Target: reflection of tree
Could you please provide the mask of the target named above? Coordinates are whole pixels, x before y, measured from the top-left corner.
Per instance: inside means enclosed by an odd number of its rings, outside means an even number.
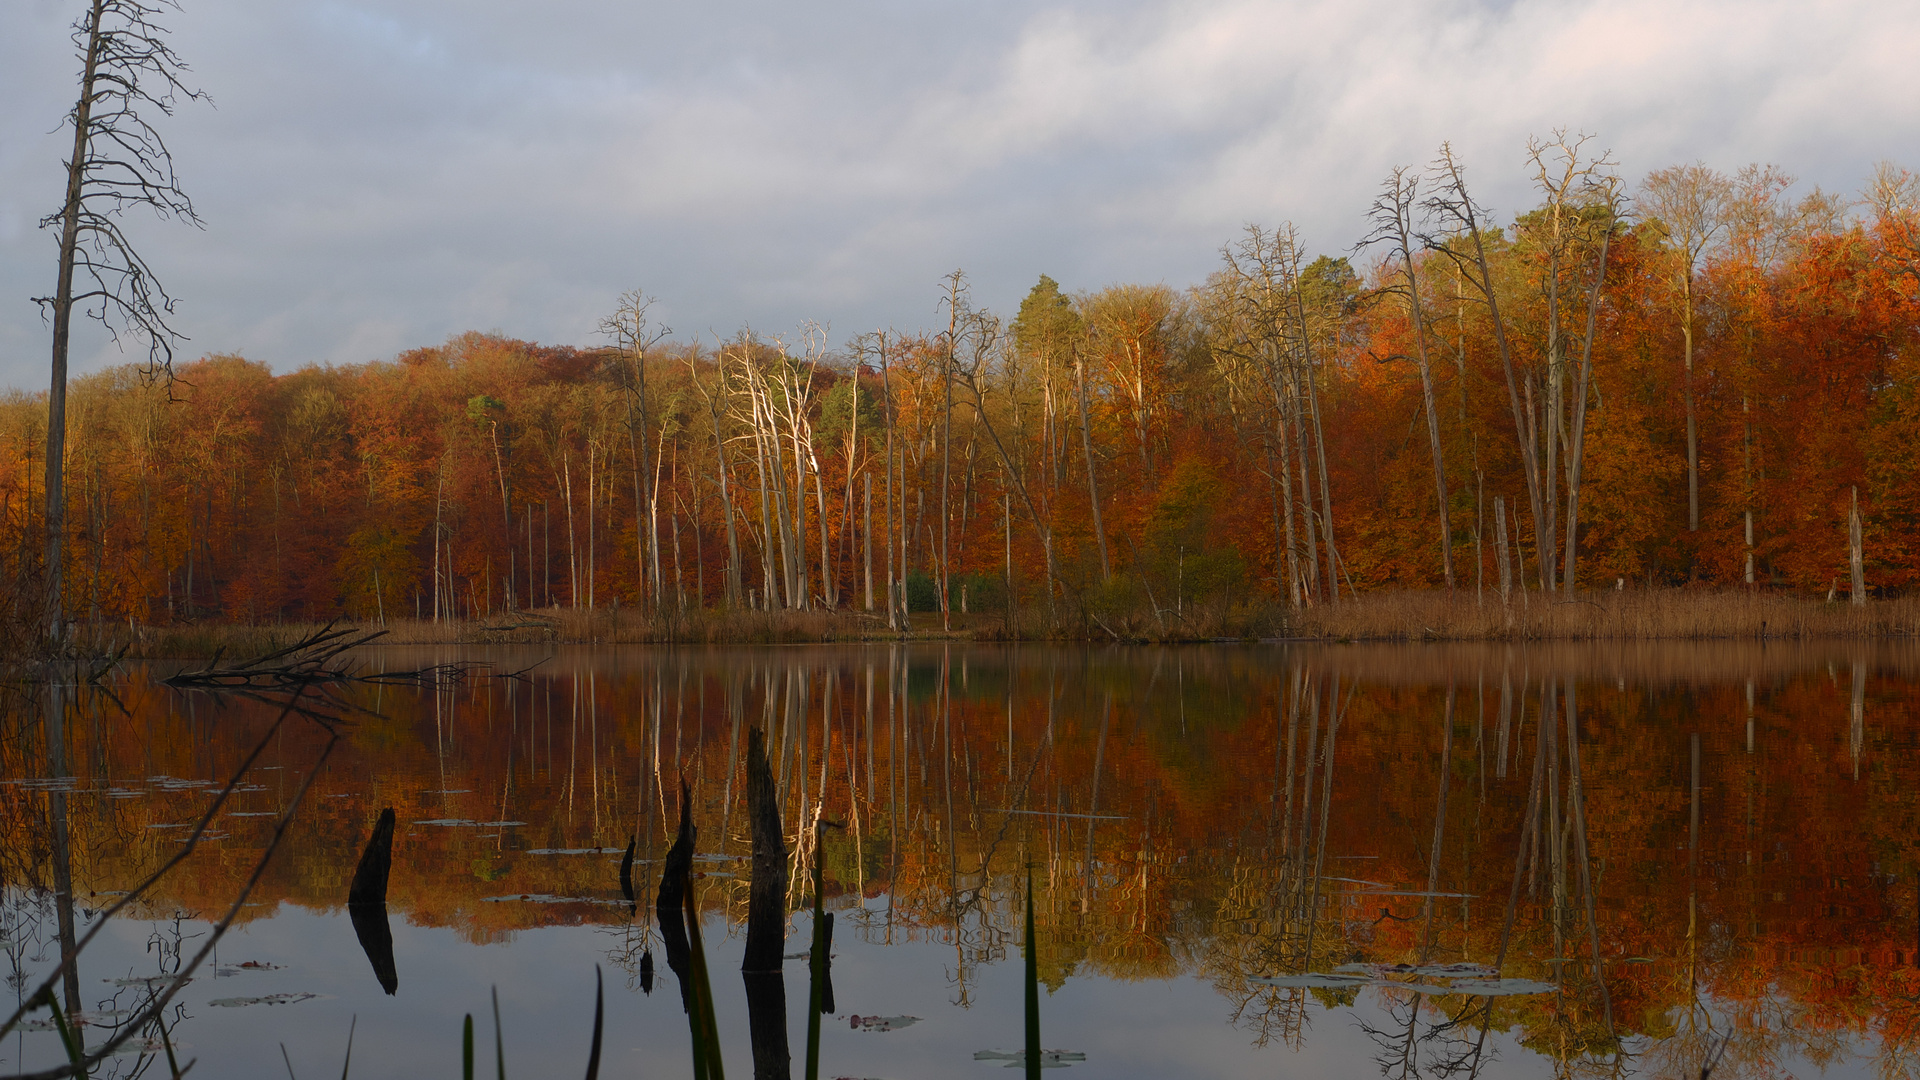
[[[358,722],[334,760],[341,791],[379,787],[404,819],[526,820],[527,826],[429,830],[412,840],[391,901],[413,921],[491,938],[556,919],[617,922],[611,850],[637,834],[636,886],[649,894],[676,815],[665,789],[682,772],[694,783],[702,903],[737,920],[746,902],[740,748],[750,720],[766,730],[796,877],[812,869],[803,826],[818,814],[847,823],[850,840],[819,853],[842,931],[870,941],[939,940],[971,988],[980,964],[1002,962],[1019,919],[1015,882],[1033,864],[1041,981],[1202,975],[1253,1040],[1300,1045],[1316,1012],[1349,1004],[1351,992],[1273,988],[1249,979],[1353,963],[1479,962],[1562,987],[1543,999],[1405,998],[1368,990],[1403,1072],[1444,1075],[1470,1042],[1469,1075],[1517,1040],[1567,1073],[1621,1069],[1623,1046],[1678,1068],[1731,1031],[1727,1073],[1760,1059],[1773,1069],[1873,1039],[1889,1076],[1913,1055],[1914,875],[1920,810],[1910,798],[1920,764],[1898,751],[1918,692],[1872,666],[1862,696],[1846,649],[1826,672],[1762,671],[1749,708],[1744,680],[1687,687],[1564,676],[1586,660],[1555,648],[1447,653],[1487,667],[1458,681],[1449,725],[1446,685],[1399,674],[1437,654],[1409,650],[1407,664],[1355,670],[1352,651],[992,652],[899,648],[650,654],[559,662],[515,684],[347,692],[382,715]],[[121,685],[128,721],[73,724],[68,820],[75,894],[123,888],[172,854],[166,831],[206,796],[154,786],[138,800],[103,797],[108,776],[215,776],[232,767],[272,718],[259,703],[167,699],[139,674]],[[343,802],[294,826],[303,859],[273,864],[260,888],[270,898],[329,908],[364,836],[365,819]],[[0,784],[0,852],[9,880],[53,884],[47,791]],[[221,908],[248,873],[243,863],[165,886],[166,907]],[[269,773],[248,807],[282,806],[318,737],[289,728],[284,773]],[[632,973],[650,938],[628,922],[613,950]],[[266,820],[232,822],[226,850],[260,849]],[[44,774],[12,738],[0,742],[7,777]],[[511,892],[596,900],[568,906],[478,903]],[[1691,743],[1672,732],[1702,732],[1696,800]],[[57,952],[57,919],[47,906],[44,941]],[[1817,740],[1797,730],[1812,716],[1829,724]]]
[[[149,1030],[164,1042],[166,1010],[173,997],[210,954],[260,881],[293,820],[295,812],[339,739],[337,733],[322,719],[327,738],[277,819],[262,853],[228,905],[191,957],[181,960],[177,924],[174,949],[160,948],[161,974],[137,984],[145,988],[137,1005],[125,1014],[113,1009],[95,1016],[110,1021],[90,1048],[81,1028],[93,1025],[83,1015],[79,991],[81,954],[113,917],[139,903],[168,873],[191,857],[215,820],[291,716],[317,717],[312,707],[302,706],[298,689],[285,700],[276,719],[236,767],[169,858],[101,910],[85,913],[92,924],[84,935],[76,935],[73,859],[76,849],[67,799],[76,786],[68,767],[70,710],[65,686],[52,682],[39,687],[45,766],[35,781],[47,796],[47,809],[45,829],[42,841],[53,885],[51,895],[59,960],[0,1026],[0,1037],[15,1029],[29,1010],[45,1005],[57,1010],[55,985],[67,1007],[54,1013],[55,1025],[67,1025],[61,1034],[70,1064],[22,1075],[23,1080],[47,1080],[68,1075],[118,1071],[120,1065],[108,1059]],[[151,1045],[134,1044],[141,1053],[130,1067],[137,1075],[151,1060]]]

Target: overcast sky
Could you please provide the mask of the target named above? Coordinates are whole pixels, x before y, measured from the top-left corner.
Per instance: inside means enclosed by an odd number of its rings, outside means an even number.
[[[589,344],[620,292],[641,287],[679,339],[754,330],[789,335],[806,319],[829,324],[835,341],[872,328],[932,325],[940,276],[964,267],[978,303],[1009,313],[1041,272],[1078,291],[1123,282],[1200,282],[1243,223],[1295,221],[1315,251],[1342,254],[1364,231],[1363,212],[1389,166],[1429,161],[1442,139],[1457,147],[1478,195],[1501,220],[1531,202],[1524,143],[1560,125],[1597,134],[1630,179],[1678,161],[1777,163],[1804,182],[1853,194],[1879,159],[1920,167],[1920,5],[1892,0],[1577,0],[1475,3],[1468,0],[853,2],[503,0],[186,0],[164,20],[214,107],[188,105],[160,124],[206,228],[133,219],[141,249],[175,295],[187,356],[231,351],[288,371],[312,363],[362,363],[476,328],[554,344]],[[0,0],[0,386],[44,390],[49,333],[30,297],[51,291],[55,249],[36,221],[57,206],[77,64],[67,34],[82,0]],[[93,332],[76,341],[76,372],[128,360]]]

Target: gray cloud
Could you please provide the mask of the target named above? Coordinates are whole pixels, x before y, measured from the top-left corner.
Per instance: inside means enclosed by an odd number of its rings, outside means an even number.
[[[282,368],[380,358],[472,328],[560,343],[591,343],[597,320],[622,290],[643,286],[681,337],[827,321],[837,334],[933,322],[938,277],[965,266],[981,303],[1008,310],[1042,271],[1077,289],[1130,279],[1184,285],[1201,279],[1243,222],[1294,220],[1321,251],[1345,250],[1386,167],[1427,161],[1442,138],[1454,141],[1484,201],[1506,214],[1532,201],[1523,167],[1525,139],[1559,124],[1597,133],[1629,177],[1681,160],[1777,162],[1809,183],[1851,192],[1877,158],[1896,156],[1920,134],[1920,75],[1901,51],[1920,36],[1920,10],[1885,1],[1656,3],[1651,0],[1062,3],[620,4],[583,0],[538,5],[440,0],[269,4],[192,0],[171,19],[176,45],[219,108],[187,107],[164,127],[207,228],[136,220],[135,232],[177,296],[190,353],[233,350]],[[62,116],[74,87],[66,27],[77,5],[15,0],[0,16],[0,379],[17,388],[43,384],[47,331],[28,298],[50,287],[52,240],[33,226],[59,196]],[[79,370],[122,359],[93,334],[82,339]]]

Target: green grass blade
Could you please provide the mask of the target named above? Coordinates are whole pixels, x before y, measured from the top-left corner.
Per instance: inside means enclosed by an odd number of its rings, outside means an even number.
[[[495,1028],[495,1041],[497,1076],[498,1080],[505,1080],[503,1041],[497,991],[497,985],[491,989],[493,1015]]]
[[[352,1045],[357,1022],[357,1013],[350,1020],[350,1028],[341,1080],[348,1080],[350,1066]],[[172,1055],[170,1046],[168,1050],[170,1063]]]
[[[174,1049],[171,1044],[170,1035],[164,1024],[157,1015],[154,1019],[154,1026],[159,1032],[163,1048],[169,1068],[169,1074],[172,1080],[180,1080],[183,1072],[178,1063]]]
[[[1031,870],[1029,866],[1026,885],[1024,989],[1025,995],[1025,1071],[1029,1080],[1040,1080],[1042,1064],[1038,984],[1037,943],[1035,932],[1034,905]]]
[[[473,1024],[471,1014],[466,1014],[463,1025],[462,1048],[462,1074],[463,1080],[473,1080],[474,1070]]]
[[[725,1080],[707,962],[699,922],[697,902],[689,874],[684,894],[684,909],[689,939],[693,1013],[689,1015],[695,1031],[695,1053],[697,1068],[704,1068],[704,1075],[696,1072],[696,1080]]]
[[[805,1057],[805,1080],[818,1080],[819,1066],[820,1019],[826,960],[825,954],[822,841],[824,836],[824,826],[816,821],[812,875],[813,903],[813,939],[809,962],[810,978],[807,1037]]]
[[[75,1074],[83,1080],[87,1080],[87,1073],[84,1066],[83,1055],[76,1037],[51,990],[49,990],[42,996],[51,1011],[54,1022],[70,1061],[75,1069]]]

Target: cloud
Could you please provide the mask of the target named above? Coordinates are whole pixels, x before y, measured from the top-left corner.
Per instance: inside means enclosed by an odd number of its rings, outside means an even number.
[[[829,321],[839,334],[932,323],[939,276],[965,266],[981,303],[1010,310],[1042,271],[1077,289],[1121,281],[1196,283],[1244,222],[1294,220],[1318,250],[1342,252],[1365,230],[1360,217],[1388,166],[1425,163],[1451,139],[1483,201],[1506,215],[1531,203],[1524,142],[1559,125],[1595,133],[1631,179],[1673,161],[1771,161],[1828,190],[1854,191],[1875,159],[1896,155],[1920,134],[1920,75],[1902,49],[1920,36],[1920,10],[1880,0],[1807,5],[1643,0],[1031,3],[786,5],[747,0],[700,5],[411,1],[266,4],[190,0],[171,20],[175,43],[219,108],[187,107],[163,124],[206,230],[135,219],[131,227],[175,294],[191,351],[236,351],[282,368],[377,359],[475,327],[558,343],[591,343],[599,317],[623,290],[643,286],[682,337]],[[52,240],[32,226],[59,198],[60,120],[74,90],[65,5],[39,0],[0,8],[0,299],[0,380],[29,389],[42,384],[47,330],[27,298],[50,288]],[[79,370],[121,359],[94,334],[80,336]]]

